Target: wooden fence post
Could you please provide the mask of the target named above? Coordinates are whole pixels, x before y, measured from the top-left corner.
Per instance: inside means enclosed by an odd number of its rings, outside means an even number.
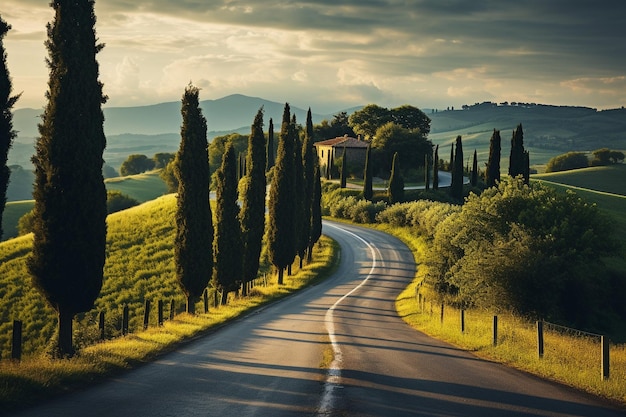
[[[122,326],[122,335],[127,335],[129,332],[129,310],[128,305],[123,306]]]
[[[440,320],[441,324],[443,324],[444,318],[444,304],[442,301],[441,305]]]
[[[171,299],[170,306],[170,312],[169,319],[170,321],[174,320],[175,314],[175,303],[174,299]]]
[[[158,308],[158,326],[163,326],[164,321],[163,312],[164,307],[162,298],[161,300],[160,298],[158,301],[157,310]]]
[[[146,300],[145,303],[144,313],[143,328],[145,331],[149,326],[149,321],[150,309],[151,305],[150,300]]]
[[[13,360],[20,361],[22,352],[22,322],[18,320],[13,320],[12,344],[12,350],[11,357]]]
[[[544,352],[544,344],[543,325],[543,321],[539,320],[541,321],[537,321],[537,342],[538,354],[539,358],[543,358]]]
[[[493,317],[493,345],[494,347],[497,346],[498,342],[498,317],[499,316],[495,315]]]
[[[465,329],[465,310],[463,309],[462,308],[460,313],[461,327],[461,332],[464,333]]]
[[[208,290],[208,289],[206,287],[203,293],[204,311],[205,314],[207,314],[209,310]]]
[[[100,340],[105,340],[105,312],[103,311],[102,310],[99,314],[99,326],[100,336]]]
[[[609,355],[610,357],[609,348],[610,342],[609,338],[605,336],[601,336],[602,360],[602,376],[603,380],[608,380],[610,375],[610,364]]]

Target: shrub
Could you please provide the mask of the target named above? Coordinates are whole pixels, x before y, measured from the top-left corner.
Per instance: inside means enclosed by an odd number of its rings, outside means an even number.
[[[556,156],[549,160],[546,166],[546,172],[554,172],[570,170],[574,169],[585,168],[589,166],[589,162],[587,157],[584,153],[580,152],[568,152],[568,153]]]

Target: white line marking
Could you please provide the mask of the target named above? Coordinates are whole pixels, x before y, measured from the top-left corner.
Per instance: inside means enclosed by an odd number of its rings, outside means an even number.
[[[330,365],[327,375],[323,393],[317,413],[318,416],[327,416],[331,414],[334,407],[335,391],[340,385],[342,357],[342,353],[336,337],[334,319],[333,315],[336,308],[340,303],[364,285],[372,276],[377,265],[376,251],[371,244],[356,234],[345,229],[331,224],[325,223],[326,226],[332,227],[340,230],[365,244],[369,248],[372,258],[372,265],[368,274],[361,283],[337,300],[327,311],[325,315],[325,324],[329,337],[333,351],[334,358]]]

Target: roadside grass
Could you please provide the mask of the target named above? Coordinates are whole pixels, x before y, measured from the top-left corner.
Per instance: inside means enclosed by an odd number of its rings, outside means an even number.
[[[469,310],[465,312],[465,332],[461,332],[460,310],[448,306],[444,306],[444,319],[441,323],[441,306],[436,297],[420,285],[426,267],[423,263],[428,243],[426,239],[413,233],[408,229],[377,225],[376,228],[394,235],[403,241],[413,252],[418,267],[414,281],[396,298],[396,309],[400,317],[413,328],[431,336],[472,352],[478,356],[564,384],[614,402],[622,406],[626,406],[626,345],[610,344],[610,378],[606,380],[601,379],[601,349],[599,338],[591,337],[576,337],[546,330],[544,337],[544,356],[540,360],[537,350],[537,338],[536,325],[523,318],[502,312],[498,313],[498,345],[493,347],[493,312],[478,310]]]
[[[316,247],[312,263],[300,269],[297,261],[292,267],[292,277],[285,277],[285,285],[279,286],[273,276],[265,280],[260,280],[247,297],[234,297],[228,305],[210,309],[208,314],[189,315],[185,313],[180,314],[160,327],[153,327],[82,348],[75,357],[65,360],[54,360],[42,354],[29,356],[19,363],[4,360],[0,364],[0,405],[3,410],[19,408],[34,404],[77,389],[145,363],[196,337],[209,335],[215,329],[264,305],[293,293],[330,275],[336,266],[339,250],[337,244],[323,235]],[[201,302],[197,307],[197,311],[203,311]]]

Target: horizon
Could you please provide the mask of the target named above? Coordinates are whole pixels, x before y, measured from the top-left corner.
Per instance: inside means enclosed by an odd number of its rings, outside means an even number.
[[[96,1],[96,37],[106,46],[97,57],[105,93],[110,99],[105,107],[134,107],[178,101],[189,81],[201,89],[201,101],[214,100],[237,93],[286,103],[322,114],[372,103],[391,108],[407,103],[419,108],[444,109],[488,101],[498,103],[509,101],[595,108],[599,110],[620,108],[626,104],[626,4],[618,0],[605,0],[599,4],[584,2],[566,4],[529,0],[507,3],[494,0],[437,2],[421,0],[407,6],[407,1],[381,0],[374,2],[346,1],[332,7],[324,0],[306,2],[216,1],[209,4],[175,3],[165,0],[128,2],[121,0]],[[48,77],[45,59],[46,24],[53,21],[54,10],[41,0],[5,0],[0,7],[0,16],[12,27],[4,41],[14,94],[22,94],[15,108],[44,108]]]

